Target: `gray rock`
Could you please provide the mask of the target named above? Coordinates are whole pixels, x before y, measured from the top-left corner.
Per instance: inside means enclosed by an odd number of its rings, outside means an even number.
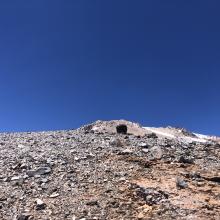
[[[8,177],[6,177],[2,180],[5,182],[11,181],[10,180],[10,178]]]
[[[42,210],[46,208],[46,204],[40,199],[36,199],[36,210]]]
[[[20,169],[26,169],[27,167],[28,166],[24,163],[20,165]]]
[[[151,148],[150,149],[149,151],[150,155],[150,159],[154,160],[157,159],[161,159],[163,155],[162,150],[160,146],[155,146]]]
[[[149,152],[149,150],[145,148],[144,149],[143,147],[142,152],[147,153]]]
[[[109,143],[110,145],[115,147],[119,147],[123,146],[123,143],[119,140],[121,139],[115,138],[113,138]]]
[[[16,181],[21,179],[23,177],[17,176],[15,176],[11,178],[11,181]]]
[[[44,179],[41,179],[42,184],[43,183],[47,183],[49,180],[46,178],[42,178]]]
[[[182,189],[183,189],[188,187],[188,183],[187,185],[186,181],[183,180],[178,177],[177,176],[176,183],[177,188]]]
[[[90,206],[94,206],[97,205],[98,206],[99,205],[97,200],[92,200],[87,202],[86,201],[86,205]]]
[[[55,198],[59,196],[59,193],[53,193],[48,197],[53,198]]]
[[[17,216],[16,220],[28,220],[30,216],[29,214],[19,214],[21,215]]]
[[[47,174],[51,172],[51,168],[49,167],[41,167],[35,170],[31,170],[27,171],[27,175],[30,177],[34,177],[34,176]]]
[[[144,142],[142,142],[138,144],[138,147],[147,148],[148,148],[148,144]]]
[[[133,151],[129,149],[126,149],[122,151],[118,154],[125,155],[132,154],[133,152]]]
[[[168,199],[168,197],[167,193],[164,192],[160,190],[159,191],[153,188],[147,188],[139,187],[139,185],[136,192],[137,196],[141,197],[145,200],[148,205],[152,206],[152,205],[161,203],[162,201]]]
[[[195,161],[194,160],[193,158],[189,158],[184,156],[180,156],[179,161],[181,163],[186,163],[191,164]]]

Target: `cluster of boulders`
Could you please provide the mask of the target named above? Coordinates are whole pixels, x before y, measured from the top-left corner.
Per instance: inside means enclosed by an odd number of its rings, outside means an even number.
[[[220,213],[220,146],[216,141],[198,142],[185,142],[177,138],[171,139],[159,136],[152,132],[148,132],[138,124],[122,120],[105,122],[99,121],[75,130],[61,131],[15,133],[0,133],[0,219],[26,220],[41,219],[64,219],[77,220],[100,219],[205,219],[219,219]],[[193,137],[192,133],[184,129],[181,135]]]

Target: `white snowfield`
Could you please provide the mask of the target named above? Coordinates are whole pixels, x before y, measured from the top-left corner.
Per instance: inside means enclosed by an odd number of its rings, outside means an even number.
[[[194,137],[187,136],[182,133],[181,129],[174,129],[167,127],[169,128],[162,128],[146,127],[142,127],[145,129],[149,132],[152,132],[158,135],[158,136],[162,136],[167,138],[170,139],[177,139],[183,142],[189,143],[194,142],[206,143],[207,142],[211,140],[209,136],[205,135],[198,134],[196,133],[192,133],[196,136]]]

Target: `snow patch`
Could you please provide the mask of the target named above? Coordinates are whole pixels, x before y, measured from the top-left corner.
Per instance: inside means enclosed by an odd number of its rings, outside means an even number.
[[[196,134],[195,133],[196,137],[189,137],[181,134],[180,130],[176,131],[169,128],[158,128],[146,127],[142,127],[145,129],[150,132],[152,132],[160,136],[163,136],[172,139],[177,139],[181,141],[182,142],[189,143],[193,142],[197,142],[204,143],[208,141],[208,136],[204,135]]]
[[[149,131],[160,135],[172,138],[174,138],[176,137],[172,134],[167,133],[165,132],[159,131],[159,130],[155,128],[143,127],[144,128]]]

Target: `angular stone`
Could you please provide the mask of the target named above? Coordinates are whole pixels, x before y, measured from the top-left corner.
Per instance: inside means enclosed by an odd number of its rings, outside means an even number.
[[[23,177],[17,176],[15,176],[11,178],[11,181],[14,181],[19,180]]]
[[[126,155],[134,153],[133,152],[133,151],[129,149],[126,149],[124,150],[118,154],[122,155]]]
[[[27,175],[30,177],[33,177],[37,175],[42,175],[47,174],[51,172],[51,168],[49,167],[41,167],[35,170],[31,170],[27,171]]]
[[[147,148],[148,148],[148,144],[143,142],[142,142],[138,144],[138,147]]]
[[[49,196],[51,198],[55,198],[59,196],[59,193],[54,193]]]
[[[149,149],[151,159],[150,157],[150,159],[154,160],[155,159],[161,159],[163,155],[162,150],[160,146],[155,146]]]
[[[144,149],[143,147],[142,152],[147,153],[149,152],[149,150],[145,148]]]
[[[19,214],[21,215],[17,216],[16,220],[28,220],[30,216],[29,214]]]
[[[121,139],[115,138],[114,138],[108,143],[112,146],[119,147],[123,146],[123,143],[119,140]]]
[[[36,210],[42,210],[46,208],[46,204],[40,199],[36,199]]]
[[[187,188],[188,187],[188,183],[187,185],[186,181],[183,180],[178,177],[176,180],[176,184],[177,188],[182,189]]]

